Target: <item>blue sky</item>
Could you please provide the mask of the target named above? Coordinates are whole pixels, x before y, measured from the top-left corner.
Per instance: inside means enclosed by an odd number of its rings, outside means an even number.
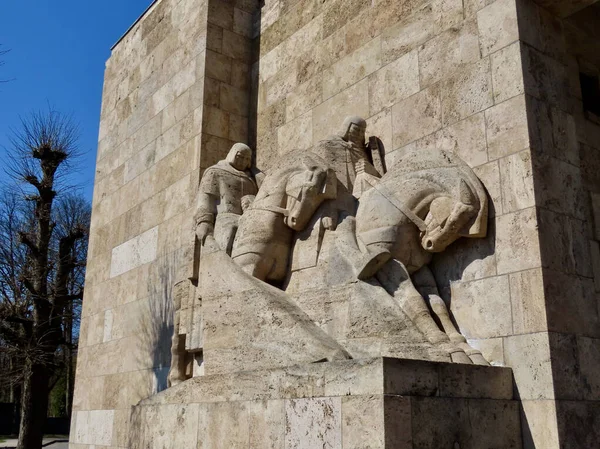
[[[83,194],[91,200],[92,193],[102,88],[105,62],[110,55],[110,48],[151,3],[151,0],[0,0],[0,44],[11,52],[3,57],[5,65],[0,68],[0,79],[13,79],[8,83],[0,84],[0,157],[4,160],[6,148],[10,146],[7,138],[10,129],[19,126],[19,116],[25,116],[32,111],[47,109],[49,104],[55,109],[72,115],[81,128],[81,148],[87,152],[82,160],[81,170],[74,181],[81,185]],[[0,180],[5,180],[5,175],[0,169]]]

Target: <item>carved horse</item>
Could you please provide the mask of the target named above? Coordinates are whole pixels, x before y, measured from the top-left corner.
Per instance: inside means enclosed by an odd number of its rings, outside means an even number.
[[[249,209],[245,211],[240,220],[232,251],[232,258],[244,271],[261,280],[275,283],[283,281],[287,274],[288,263],[293,243],[294,232],[303,230],[317,209],[325,200],[335,198],[337,182],[334,171],[330,169],[322,158],[310,152],[287,153],[272,165],[275,169],[268,172],[255,199]]]
[[[363,251],[373,254],[389,253],[391,258],[376,274],[376,279],[398,302],[403,310],[430,342],[446,349],[454,362],[487,364],[481,353],[468,346],[465,339],[457,330],[451,320],[445,303],[439,296],[434,278],[428,267],[434,253],[443,251],[459,237],[484,238],[487,231],[487,197],[483,186],[471,169],[453,153],[436,150],[408,152],[397,164],[380,179],[370,178],[369,182],[372,186],[361,198],[356,217],[357,238]],[[431,313],[430,308],[437,317],[443,331],[437,325]]]

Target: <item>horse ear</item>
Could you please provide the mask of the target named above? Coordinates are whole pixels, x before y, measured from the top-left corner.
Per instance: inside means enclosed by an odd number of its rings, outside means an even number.
[[[462,203],[466,205],[473,205],[473,194],[470,188],[466,182],[462,179],[460,180],[459,191],[459,198]]]

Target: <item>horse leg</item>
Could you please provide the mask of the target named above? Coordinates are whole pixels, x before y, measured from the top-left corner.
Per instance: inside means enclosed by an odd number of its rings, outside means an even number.
[[[353,217],[346,217],[338,227],[336,233],[336,244],[339,252],[353,268],[356,276],[359,280],[364,280],[373,277],[379,271],[381,267],[391,259],[391,254],[385,245],[373,245],[367,246],[360,242],[363,245],[359,245],[359,238],[356,234],[356,219]]]
[[[392,259],[378,272],[376,277],[381,284],[398,302],[402,309],[415,325],[425,336],[432,344],[440,346],[448,352],[453,362],[458,363],[472,363],[463,350],[455,346],[451,341],[448,335],[441,331],[435,322],[425,301],[412,282],[409,274],[404,265],[396,259]]]
[[[234,262],[239,265],[242,270],[251,276],[265,282],[273,265],[272,258],[266,256],[258,253],[247,253],[234,257]]]
[[[459,332],[452,321],[445,301],[440,297],[435,279],[430,269],[426,265],[413,275],[417,288],[427,300],[431,309],[439,321],[443,329],[449,337],[451,341],[464,351],[473,363],[481,365],[489,365],[479,350],[475,349],[468,345],[466,338]]]

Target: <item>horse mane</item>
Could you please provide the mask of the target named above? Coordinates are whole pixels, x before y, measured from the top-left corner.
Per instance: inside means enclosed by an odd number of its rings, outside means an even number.
[[[425,183],[437,185],[450,196],[458,200],[460,199],[460,191],[461,181],[467,184],[477,201],[478,213],[469,229],[468,236],[474,238],[485,237],[487,230],[488,203],[486,191],[481,182],[470,167],[452,151],[429,149],[415,150],[405,153],[388,171],[382,178],[382,182],[393,181],[395,185],[421,181]]]
[[[264,179],[256,197],[255,202],[267,200],[269,196],[272,196],[278,193],[284,193],[287,182],[291,175],[308,169],[307,165],[312,166],[317,165],[324,168],[325,170],[329,168],[328,164],[323,158],[311,151],[301,150],[294,150],[277,157],[270,165],[272,168],[266,171]]]

